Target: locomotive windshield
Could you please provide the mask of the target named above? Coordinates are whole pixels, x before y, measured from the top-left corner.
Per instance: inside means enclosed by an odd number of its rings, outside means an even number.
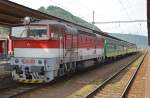
[[[44,39],[48,38],[48,32],[47,34],[48,31],[47,26],[32,26],[28,27],[24,26],[20,26],[16,27],[12,27],[12,29],[11,36],[19,38],[33,38],[40,39]]]

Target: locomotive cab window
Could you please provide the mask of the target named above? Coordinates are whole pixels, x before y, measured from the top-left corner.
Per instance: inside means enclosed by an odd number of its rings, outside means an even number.
[[[16,27],[12,27],[12,29],[11,36],[19,38],[28,38],[43,39],[47,39],[48,37],[48,31],[47,26],[32,26],[28,27],[24,26],[20,26]]]
[[[28,37],[39,38],[47,38],[48,37],[47,34],[47,29],[31,29],[29,33],[28,32]]]

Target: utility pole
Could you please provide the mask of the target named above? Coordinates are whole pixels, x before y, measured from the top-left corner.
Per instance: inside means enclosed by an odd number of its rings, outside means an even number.
[[[94,26],[95,22],[94,19],[95,15],[94,17],[95,13],[93,9],[93,19],[92,23]]]
[[[92,22],[93,26],[93,30],[95,30],[95,28],[94,23],[95,25],[94,19],[95,15],[94,17],[95,13],[93,9],[93,21]]]

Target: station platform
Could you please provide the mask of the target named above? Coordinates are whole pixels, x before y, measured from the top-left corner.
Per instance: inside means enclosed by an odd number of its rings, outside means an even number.
[[[150,87],[150,48],[148,51],[147,57],[146,57],[144,62],[143,62],[145,65],[145,76],[142,78],[145,79],[145,94],[144,92],[145,97],[143,98],[150,98],[150,89],[149,91]]]

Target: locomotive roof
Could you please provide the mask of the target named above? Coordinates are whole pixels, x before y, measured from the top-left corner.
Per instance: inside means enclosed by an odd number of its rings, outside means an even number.
[[[59,27],[63,27],[66,28],[66,32],[68,32],[77,33],[77,29],[71,26],[69,26],[63,23],[57,21],[51,20],[39,20],[41,21],[37,21],[30,24],[34,24],[32,25],[37,24],[42,24],[51,25],[55,25]]]
[[[53,24],[64,25],[63,23],[57,21],[51,20],[40,20],[38,21],[33,22],[30,24],[48,24],[46,25],[50,24]]]
[[[30,24],[32,25],[33,23],[33,25],[36,24],[34,25],[40,24],[53,25],[60,26],[61,28],[61,26],[66,28],[67,31],[74,31],[75,32],[80,31],[84,31],[84,32],[93,34],[93,31],[92,30],[80,27],[77,27],[77,26],[64,23],[58,21],[50,20],[39,20],[41,21],[36,21]]]

